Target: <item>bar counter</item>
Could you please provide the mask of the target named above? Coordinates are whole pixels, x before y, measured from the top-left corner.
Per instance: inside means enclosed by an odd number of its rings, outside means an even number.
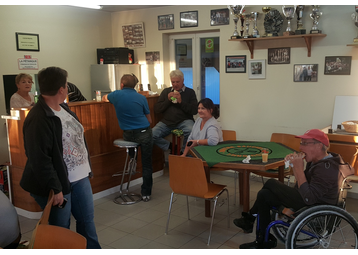
[[[71,110],[75,112],[84,128],[85,136],[87,142],[90,155],[92,169],[94,177],[90,179],[92,188],[94,194],[120,185],[120,177],[111,177],[115,173],[123,170],[126,156],[126,150],[113,146],[113,141],[123,137],[123,132],[119,126],[114,107],[111,103],[105,102],[88,101],[68,103]],[[42,210],[28,192],[24,191],[19,184],[26,162],[27,158],[25,154],[23,139],[23,123],[30,109],[18,108],[20,114],[19,118],[2,116],[6,119],[10,157],[10,181],[12,196],[12,201],[15,207],[31,212],[41,212]],[[156,146],[153,147],[153,172],[162,171],[164,164],[164,152]],[[159,120],[161,116],[154,114],[154,106],[160,96],[145,96],[147,97],[152,119],[151,127],[154,127]],[[137,171],[141,172],[142,168],[140,150],[139,151],[137,166]],[[141,173],[137,173],[136,175],[132,176],[132,181],[141,177]]]

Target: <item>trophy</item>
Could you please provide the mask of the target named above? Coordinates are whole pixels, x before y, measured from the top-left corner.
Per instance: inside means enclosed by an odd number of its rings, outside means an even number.
[[[267,12],[268,13],[271,9],[271,7],[263,7],[262,10],[264,14],[265,12],[265,16]],[[264,33],[263,37],[266,37],[267,35],[266,29],[265,31],[265,35]]]
[[[253,28],[253,32],[252,34],[254,38],[258,38],[260,37],[259,32],[257,28],[257,21],[259,13],[260,12],[251,12],[253,21],[254,21]]]
[[[244,38],[250,38],[253,36],[249,34],[250,21],[252,21],[252,14],[250,13],[245,13],[243,14],[242,14],[244,18],[245,22],[245,27]]]
[[[322,33],[322,31],[318,29],[318,21],[322,15],[322,12],[320,12],[319,7],[318,5],[312,5],[312,14],[311,12],[310,17],[313,21],[313,25],[312,28],[310,32],[312,34]]]
[[[242,16],[242,12],[244,8],[245,5],[229,5],[229,9],[230,9],[232,15],[234,15],[234,18],[233,18],[235,25],[235,29],[233,34],[231,37],[231,39],[236,39],[241,38],[241,37],[243,34],[243,22],[244,20]],[[240,18],[241,22],[241,30],[239,35],[239,32],[237,30],[237,23]]]
[[[282,10],[284,15],[286,18],[288,22],[288,25],[285,32],[283,32],[283,35],[286,36],[292,35],[296,34],[291,30],[291,19],[293,19],[296,11],[296,5],[293,6],[295,7],[290,7],[282,6]]]
[[[355,14],[354,12],[351,16],[354,21],[355,26],[358,27],[358,6],[355,6]],[[354,43],[357,43],[358,41],[358,35],[357,37],[353,39]]]
[[[296,9],[297,21],[297,29],[295,30],[295,34],[306,34],[306,29],[303,28],[303,24],[302,19],[303,15],[304,5],[298,5]]]

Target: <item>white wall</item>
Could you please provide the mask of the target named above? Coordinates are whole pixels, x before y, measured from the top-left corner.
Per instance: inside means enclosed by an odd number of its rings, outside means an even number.
[[[139,22],[144,22],[146,38],[146,48],[136,48],[136,61],[145,62],[145,51],[160,51],[161,59],[167,58],[168,34],[187,33],[220,29],[220,55],[221,121],[224,129],[235,129],[239,140],[269,140],[272,132],[283,132],[295,134],[301,134],[312,128],[324,128],[332,123],[335,95],[358,95],[358,89],[356,82],[358,75],[355,71],[357,67],[357,58],[358,48],[345,46],[353,42],[353,38],[357,36],[357,30],[350,16],[354,11],[354,6],[320,6],[323,15],[319,22],[319,28],[328,36],[312,40],[312,56],[307,58],[307,50],[304,39],[297,40],[263,41],[255,43],[254,59],[267,59],[267,48],[291,47],[291,63],[286,65],[266,65],[266,80],[248,80],[248,73],[240,74],[225,74],[225,56],[234,55],[247,55],[247,60],[250,60],[250,54],[245,42],[236,42],[228,41],[234,30],[234,22],[230,19],[230,25],[216,26],[210,26],[210,10],[215,9],[227,8],[226,4],[221,6],[174,6],[151,9],[120,12],[112,14],[113,40],[116,47],[123,46],[123,41],[121,25]],[[324,56],[335,56],[352,56],[352,64],[351,75],[340,76],[324,75]],[[318,64],[318,82],[302,83],[293,81],[293,72],[294,64]],[[198,27],[192,28],[180,28],[179,20],[180,12],[199,10],[199,18]],[[157,15],[174,14],[174,30],[158,30]],[[246,12],[259,11],[258,27],[261,34],[264,33],[263,23],[264,17],[261,10],[263,6],[245,6]],[[306,5],[303,20],[304,26],[308,33],[312,26],[312,21],[309,16],[312,7]],[[169,71],[169,65],[166,61],[161,67],[164,83],[170,85],[168,75]],[[296,19],[290,23],[296,30]],[[281,6],[271,6],[281,11]],[[283,27],[287,26],[286,20]]]
[[[69,75],[68,80],[77,85],[87,99],[91,99],[90,72],[90,65],[96,63],[96,48],[112,47],[111,17],[110,13],[106,12],[67,6],[8,6],[0,5],[0,106],[0,115],[6,114],[2,75],[17,74],[20,72],[17,60],[26,54],[38,59],[39,66],[39,70],[33,70],[25,71],[33,75],[43,68],[50,66],[58,66],[68,71]],[[16,50],[15,32],[39,34],[40,52],[20,51]],[[0,124],[0,165],[9,160],[8,154],[5,121],[1,119]]]

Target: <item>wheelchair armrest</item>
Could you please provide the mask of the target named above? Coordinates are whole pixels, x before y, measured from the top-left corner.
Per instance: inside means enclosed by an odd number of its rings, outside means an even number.
[[[351,176],[347,176],[346,179],[346,180],[350,182],[350,181],[354,182],[358,182],[358,176],[356,175],[349,175]]]

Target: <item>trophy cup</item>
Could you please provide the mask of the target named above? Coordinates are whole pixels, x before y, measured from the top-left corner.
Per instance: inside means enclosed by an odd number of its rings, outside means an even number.
[[[271,7],[263,7],[262,10],[264,14],[265,12],[265,16],[271,9]],[[264,33],[263,37],[266,37],[267,35],[266,29],[265,31],[265,35]]]
[[[311,12],[310,17],[313,21],[313,25],[312,28],[310,32],[312,34],[322,33],[322,31],[318,29],[318,21],[322,15],[322,12],[320,12],[319,7],[318,5],[312,5],[312,14]]]
[[[243,14],[242,14],[245,20],[245,27],[244,38],[250,38],[253,36],[249,34],[250,21],[252,20],[252,14],[250,13],[245,13]]]
[[[234,18],[233,18],[235,25],[235,29],[233,34],[231,37],[231,39],[236,39],[241,38],[242,34],[243,34],[243,21],[242,12],[245,5],[229,5],[229,9],[230,9],[232,15],[234,15]],[[239,18],[241,21],[241,37],[237,30],[237,25]]]
[[[285,32],[283,32],[283,35],[286,36],[292,35],[296,34],[291,30],[291,19],[293,19],[296,11],[296,5],[293,6],[295,7],[288,7],[282,6],[282,10],[284,15],[286,18],[288,22],[288,25]]]
[[[358,6],[355,6],[355,14],[354,12],[351,16],[354,21],[355,26],[358,27]],[[358,42],[358,36],[355,38],[354,38],[353,42],[356,43]]]
[[[306,34],[306,29],[303,28],[303,24],[302,19],[303,15],[304,5],[298,5],[296,9],[297,21],[297,29],[295,30],[295,34]]]
[[[254,21],[253,28],[253,32],[252,34],[254,38],[258,38],[260,37],[259,32],[257,28],[257,21],[259,13],[260,12],[251,12],[253,21]]]

